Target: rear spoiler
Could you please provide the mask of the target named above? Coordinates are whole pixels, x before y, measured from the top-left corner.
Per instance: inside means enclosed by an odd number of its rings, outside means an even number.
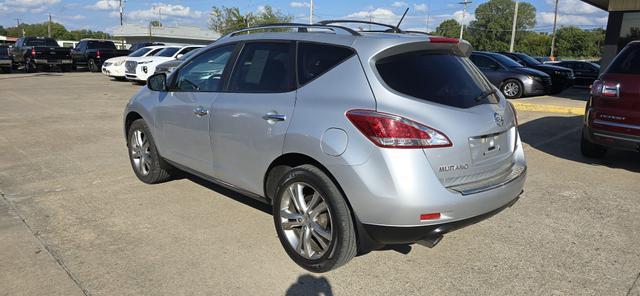
[[[404,53],[415,51],[426,51],[447,54],[451,54],[463,57],[469,57],[473,51],[473,47],[469,42],[455,38],[442,37],[438,36],[424,36],[427,37],[425,41],[417,41],[398,44],[387,49],[375,55],[374,59],[378,59]]]

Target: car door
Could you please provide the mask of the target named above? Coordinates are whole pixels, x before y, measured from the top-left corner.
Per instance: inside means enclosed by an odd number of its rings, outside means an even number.
[[[213,113],[211,125],[213,133],[213,154],[215,178],[257,194],[263,194],[262,185],[264,174],[270,163],[282,153],[285,135],[293,112],[296,97],[294,72],[295,43],[288,41],[268,41],[263,42],[246,42],[237,60],[226,91],[220,94],[213,104]]]
[[[479,55],[472,55],[471,58],[472,62],[476,65],[489,80],[495,86],[499,88],[501,84],[503,79],[502,67],[497,62],[490,58],[485,56]]]
[[[83,65],[87,64],[86,63],[86,58],[84,52],[86,48],[86,41],[82,41],[77,44],[77,45],[72,51],[72,59],[74,64]]]
[[[235,45],[226,45],[206,51],[191,59],[170,78],[170,88],[165,97],[160,99],[156,108],[156,121],[160,137],[159,142],[159,149],[163,157],[198,172],[212,176],[213,172],[212,159],[213,159],[210,134],[211,106],[218,96],[221,89],[226,67],[234,52]]]

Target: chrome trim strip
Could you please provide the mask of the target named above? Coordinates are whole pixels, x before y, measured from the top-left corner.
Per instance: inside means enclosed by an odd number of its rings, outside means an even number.
[[[638,143],[640,143],[640,140],[632,138],[628,138],[616,136],[595,132],[593,132],[593,135],[603,137],[609,138],[626,141]]]
[[[604,125],[617,127],[624,128],[635,129],[640,130],[640,126],[638,125],[633,125],[620,123],[607,121],[602,120],[598,119],[596,119],[592,122],[595,124],[599,124]]]
[[[508,174],[503,175],[487,179],[465,184],[453,186],[447,188],[456,191],[464,195],[469,195],[483,192],[498,188],[508,184],[516,180],[525,175],[527,168],[527,166],[523,164],[516,164]],[[491,181],[498,181],[495,183],[491,183]],[[489,183],[488,185],[484,185],[483,183]]]

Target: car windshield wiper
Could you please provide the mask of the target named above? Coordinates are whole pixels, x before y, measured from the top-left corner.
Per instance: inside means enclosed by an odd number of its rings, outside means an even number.
[[[476,97],[475,96],[474,101],[478,102],[479,101],[491,95],[496,93],[496,90],[494,89],[490,89],[492,90],[488,90],[482,93]]]

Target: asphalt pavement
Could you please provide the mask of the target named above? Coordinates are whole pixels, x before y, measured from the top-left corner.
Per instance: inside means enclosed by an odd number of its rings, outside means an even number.
[[[528,178],[522,198],[510,208],[485,221],[449,234],[433,250],[417,245],[389,248],[357,257],[346,266],[325,274],[311,274],[295,265],[286,255],[277,238],[269,208],[251,199],[187,175],[164,184],[146,185],[136,179],[129,165],[122,129],[122,111],[128,99],[139,87],[126,82],[117,82],[95,73],[0,74],[0,295],[437,295],[640,295],[640,181],[640,153],[613,151],[603,160],[584,159],[579,152],[581,116],[562,113],[519,111],[520,131],[529,165]]]

